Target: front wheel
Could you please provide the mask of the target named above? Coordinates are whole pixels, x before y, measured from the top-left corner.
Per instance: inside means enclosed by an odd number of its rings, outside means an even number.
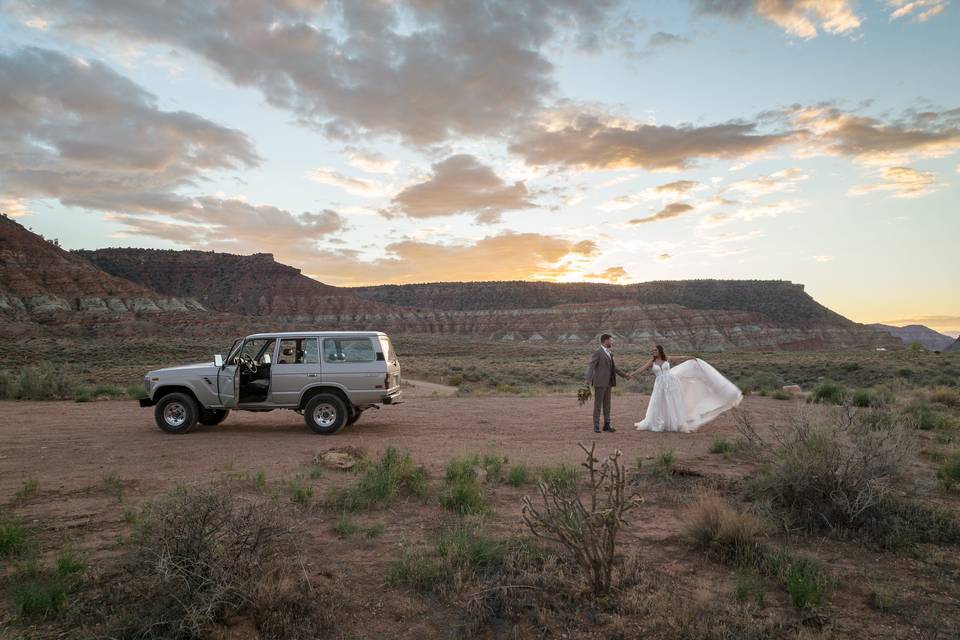
[[[199,419],[200,424],[207,426],[214,426],[219,424],[224,421],[229,414],[229,410],[211,409],[205,409],[201,411]]]
[[[178,434],[190,432],[197,424],[200,412],[197,402],[188,394],[175,391],[164,396],[157,402],[155,410],[155,420],[158,426],[167,433]]]
[[[312,397],[306,404],[304,411],[304,416],[307,426],[315,433],[323,435],[333,435],[344,426],[348,419],[348,412],[345,404],[337,395],[321,393]]]

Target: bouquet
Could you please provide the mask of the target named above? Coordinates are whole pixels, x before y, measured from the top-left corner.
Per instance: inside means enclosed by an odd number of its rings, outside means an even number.
[[[591,387],[588,385],[583,385],[578,391],[577,396],[578,404],[582,406],[591,399],[592,395]]]

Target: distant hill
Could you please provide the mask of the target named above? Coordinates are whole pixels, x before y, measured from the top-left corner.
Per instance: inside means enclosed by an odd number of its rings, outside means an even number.
[[[0,215],[0,313],[15,317],[74,312],[134,313],[203,310],[202,306],[190,297],[177,294],[161,294],[149,288],[118,277],[111,276],[82,258],[65,251],[55,244],[32,232],[8,217]]]
[[[899,339],[907,345],[917,342],[926,349],[932,351],[941,351],[949,349],[957,341],[953,337],[942,334],[926,326],[917,324],[900,327],[875,323],[869,326],[888,333]]]
[[[350,290],[324,284],[303,275],[299,269],[275,261],[272,254],[260,253],[247,256],[216,252],[123,248],[73,251],[73,253],[109,273],[169,295],[187,296],[198,300],[208,308],[241,315],[270,316],[287,321],[305,321],[320,316],[375,313],[390,310],[386,305],[354,296]]]
[[[528,282],[465,282],[342,288],[318,282],[265,253],[244,256],[216,252],[121,248],[67,252],[7,217],[0,218],[0,332],[7,337],[111,335],[230,335],[254,328],[258,330],[311,328],[378,329],[394,333],[462,335],[505,342],[587,342],[606,330],[622,341],[662,343],[670,352],[680,350],[902,348],[901,339],[851,321],[815,302],[801,286],[790,282],[701,280],[654,282],[630,285]]]
[[[948,351],[960,351],[960,337],[959,337],[945,350]]]

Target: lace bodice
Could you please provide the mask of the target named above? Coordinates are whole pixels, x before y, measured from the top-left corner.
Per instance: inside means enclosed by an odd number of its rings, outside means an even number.
[[[661,363],[653,363],[652,370],[655,376],[658,377],[664,373],[669,372],[670,368],[670,364],[669,361],[665,361]]]

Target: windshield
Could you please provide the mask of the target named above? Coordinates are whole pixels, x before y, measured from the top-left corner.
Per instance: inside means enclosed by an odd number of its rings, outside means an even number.
[[[230,349],[229,349],[227,357],[225,358],[225,362],[232,363],[234,358],[238,355],[239,350],[243,340],[242,338],[240,339],[236,339]]]

